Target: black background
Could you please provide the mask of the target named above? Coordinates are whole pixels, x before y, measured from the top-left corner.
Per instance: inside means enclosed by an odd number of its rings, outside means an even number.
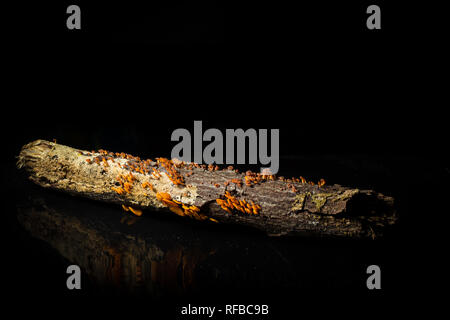
[[[399,297],[416,298],[428,290],[423,288],[433,281],[423,279],[431,268],[438,276],[437,257],[422,241],[429,239],[425,214],[433,217],[442,212],[429,210],[430,203],[417,204],[428,195],[427,185],[443,191],[443,180],[448,177],[447,136],[445,105],[442,95],[447,84],[445,77],[445,52],[441,48],[445,39],[439,16],[440,8],[423,3],[375,1],[382,9],[382,30],[367,30],[365,9],[373,2],[344,3],[337,1],[306,3],[249,2],[232,4],[218,1],[174,1],[143,4],[136,2],[73,2],[81,6],[82,30],[67,30],[65,9],[71,2],[19,4],[5,14],[8,22],[6,66],[13,71],[7,73],[7,94],[12,96],[5,104],[2,133],[6,141],[4,163],[5,186],[15,183],[14,159],[23,144],[39,138],[51,140],[87,150],[102,148],[113,151],[122,151],[146,157],[170,156],[172,131],[180,127],[193,130],[193,120],[203,120],[203,128],[280,128],[280,175],[299,175],[298,166],[304,167],[312,181],[324,177],[328,182],[373,189],[396,196],[405,215],[398,233],[392,240],[392,247],[406,249],[405,260],[398,259],[394,250],[378,256],[389,266],[385,282],[387,288],[379,292],[356,291],[315,287],[311,294],[301,289],[260,297],[255,291],[256,303],[268,303],[276,307],[277,314],[313,311],[317,314],[325,311],[311,306],[330,304],[330,310],[345,314],[350,309],[379,310],[397,304]],[[143,298],[90,296],[66,291],[59,283],[65,281],[65,272],[58,273],[63,263],[54,261],[19,238],[22,234],[13,217],[7,219],[7,289],[13,296],[50,313],[57,304],[71,311],[94,307],[101,312],[143,310],[150,314],[174,318],[176,301],[165,301],[156,308]],[[233,300],[229,297],[240,293],[224,291],[206,293],[197,298],[200,303],[245,303],[248,297]],[[6,212],[14,213],[14,202],[5,207]],[[14,197],[5,190],[6,198]],[[391,246],[388,240],[382,248]]]

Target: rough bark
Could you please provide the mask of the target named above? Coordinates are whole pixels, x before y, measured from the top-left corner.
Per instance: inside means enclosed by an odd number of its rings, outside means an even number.
[[[338,185],[322,186],[276,179],[249,185],[243,182],[246,174],[227,169],[219,170],[190,166],[181,164],[176,168],[177,174],[185,180],[183,184],[175,184],[169,172],[162,166],[161,162],[147,161],[148,167],[159,172],[159,176],[144,172],[132,172],[134,178],[130,192],[119,194],[113,189],[118,187],[117,176],[130,174],[125,165],[131,161],[121,156],[114,156],[114,161],[95,163],[94,159],[102,153],[84,151],[42,140],[37,140],[23,147],[18,158],[18,167],[26,171],[31,181],[43,187],[59,190],[72,194],[102,201],[121,204],[138,208],[157,210],[164,210],[168,207],[156,197],[156,193],[168,193],[172,199],[189,206],[199,207],[202,214],[219,222],[246,225],[258,228],[270,235],[315,235],[374,238],[382,234],[386,227],[395,223],[396,217],[393,198],[368,190],[353,189]],[[227,212],[217,203],[216,199],[227,199],[223,196],[227,190],[236,199],[254,203],[262,207],[257,214],[247,214],[237,211]],[[151,188],[142,187],[144,183],[151,184]],[[232,180],[243,183],[226,183]]]

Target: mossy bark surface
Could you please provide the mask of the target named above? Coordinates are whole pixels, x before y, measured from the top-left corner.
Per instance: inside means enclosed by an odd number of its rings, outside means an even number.
[[[186,205],[199,207],[201,213],[221,223],[233,223],[255,227],[271,235],[310,235],[365,238],[374,238],[382,234],[385,229],[396,222],[394,199],[371,190],[362,190],[335,185],[320,186],[281,180],[266,180],[260,183],[248,185],[244,183],[229,183],[230,180],[243,181],[246,174],[227,169],[218,170],[182,165],[176,169],[185,182],[181,185],[175,184],[161,164],[155,161],[147,161],[148,166],[160,172],[159,176],[144,172],[133,172],[134,180],[129,192],[119,194],[113,189],[117,187],[117,176],[130,174],[124,167],[128,160],[119,156],[105,164],[92,161],[101,153],[84,151],[44,140],[37,140],[22,147],[17,163],[18,167],[26,172],[30,180],[41,186],[101,201],[126,205],[136,208],[168,211],[166,205],[156,197],[156,193],[168,193],[172,199]],[[226,211],[215,201],[219,198],[223,198],[226,191],[237,199],[258,204],[261,208],[258,214],[230,213]]]

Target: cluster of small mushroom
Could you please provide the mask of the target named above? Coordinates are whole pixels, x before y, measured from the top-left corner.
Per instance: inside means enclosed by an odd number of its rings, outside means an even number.
[[[111,187],[111,189],[120,195],[124,194],[125,193],[131,193],[132,186],[133,182],[137,180],[136,177],[135,178],[131,172],[126,175],[122,175],[120,174],[116,177],[116,181],[121,185],[118,187]]]
[[[274,175],[263,175],[259,173],[255,173],[251,171],[247,171],[244,177],[245,184],[248,186],[252,186],[267,181],[274,181],[278,178]],[[307,183],[311,185],[315,185],[315,183],[311,181],[307,182],[303,177],[298,178],[286,179],[282,176],[277,179],[287,183],[287,187],[291,189],[294,192],[298,192],[294,185],[291,185],[292,182],[301,183]],[[227,187],[231,182],[240,187],[244,186],[241,179],[234,178],[223,183]],[[325,184],[325,180],[321,178],[317,184],[320,188]]]
[[[97,151],[92,150],[90,154],[82,154],[85,155],[92,155],[96,153],[100,153],[100,155],[96,156],[92,160],[89,158],[85,161],[90,164],[94,163],[98,164],[102,164],[106,167],[109,167],[108,161],[115,163],[116,158],[128,160],[125,164],[117,163],[121,168],[126,169],[129,171],[144,174],[149,173],[151,169],[152,165],[152,159],[142,160],[139,158],[123,152],[121,153],[114,153],[101,149]]]
[[[137,216],[141,216],[142,214],[142,210],[137,209],[133,208],[130,206],[126,206],[122,204],[122,208],[126,211],[130,211]]]
[[[325,185],[325,183],[326,183],[324,179],[322,179],[324,178],[320,179],[318,183],[317,183],[319,187],[323,187],[321,186]]]
[[[272,181],[276,179],[276,176],[274,175],[264,175],[260,173],[256,173],[251,171],[247,171],[245,176],[244,178],[246,185],[250,186],[254,184],[260,184],[260,183],[265,181],[272,180]]]
[[[156,195],[157,199],[167,206],[171,211],[180,216],[188,216],[197,220],[201,220],[201,221],[209,219],[209,220],[217,223],[218,221],[205,215],[200,212],[200,208],[196,206],[192,205],[186,205],[181,202],[171,198],[170,194],[163,192],[158,192]]]
[[[147,182],[143,182],[141,185],[143,189],[147,188],[151,189],[155,194],[156,192],[156,190],[151,183]],[[144,194],[147,196],[147,195],[145,192]]]
[[[274,175],[264,175],[260,173],[256,173],[251,171],[247,171],[245,176],[244,178],[246,185],[250,186],[255,184],[259,184],[265,181],[272,180],[272,181],[277,180],[277,179],[278,178]],[[294,178],[288,179],[285,178],[281,176],[278,179],[278,180],[283,181],[289,183],[293,182],[300,183],[304,184],[307,183],[311,185],[315,185],[315,183],[311,181],[307,181],[306,179],[301,176],[298,178],[292,177]],[[320,188],[321,187],[325,184],[325,180],[321,178],[317,184]]]
[[[90,164],[94,162],[99,165],[102,164],[106,167],[109,167],[109,165],[107,161],[109,160],[113,162],[114,162],[114,158],[112,156],[104,155],[100,155],[95,157],[94,156],[93,160],[89,159],[90,158],[86,159],[86,163],[87,162]]]
[[[117,163],[120,167],[129,171],[144,174],[151,174],[153,178],[158,179],[161,177],[161,173],[158,169],[154,167],[157,164],[159,167],[164,169],[169,179],[176,185],[185,185],[183,176],[178,172],[176,168],[184,165],[184,162],[179,165],[175,165],[172,160],[165,158],[158,158],[156,164],[151,159],[144,160],[126,153],[113,153],[102,149],[98,151],[99,155],[93,158],[93,160],[89,159],[86,160],[89,164],[94,163],[99,164],[103,163],[105,167],[109,166],[107,161],[111,160],[113,163],[115,158],[119,158],[128,160],[125,164]],[[192,167],[197,167],[206,169],[208,168],[196,164],[192,164]],[[96,153],[94,150],[92,153]]]
[[[210,165],[203,164],[193,163],[195,162],[186,163],[181,161],[179,164],[175,164],[175,166],[179,168],[183,167],[188,170],[191,170],[195,168],[200,169],[211,171],[216,171],[220,170],[220,167],[218,165],[208,164]]]
[[[118,187],[111,187],[111,189],[120,195],[127,193],[131,193],[132,186],[133,182],[137,180],[136,177],[135,178],[131,172],[126,175],[122,175],[120,174],[116,177],[116,181],[121,185]],[[130,211],[134,214],[138,216],[142,216],[142,211],[138,209],[133,208],[130,206],[126,206],[122,203],[122,208],[126,211]]]
[[[219,198],[215,201],[220,205],[222,209],[231,214],[236,211],[251,215],[258,215],[262,209],[260,205],[256,204],[252,201],[248,202],[245,200],[238,200],[227,191],[225,193],[225,199]]]
[[[311,185],[315,185],[315,183],[311,181],[307,181],[306,179],[301,176],[298,178],[296,178],[294,177],[290,179],[286,179],[283,177],[279,177],[278,179],[285,182],[290,183],[294,182],[299,183],[305,184],[306,183]],[[324,179],[320,179],[317,183],[318,186],[321,187],[326,183]]]
[[[138,157],[134,157],[133,159],[129,159],[125,164],[121,165],[119,164],[122,168],[138,173],[144,174],[148,174],[152,168],[152,160],[150,159],[144,160],[140,160],[140,158]]]
[[[183,176],[176,170],[176,167],[171,160],[169,160],[166,158],[157,158],[157,163],[166,170],[168,178],[176,185],[183,185],[185,184]]]

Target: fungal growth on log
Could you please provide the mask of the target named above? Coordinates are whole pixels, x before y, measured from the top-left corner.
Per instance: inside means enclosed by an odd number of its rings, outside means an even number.
[[[302,177],[289,179],[247,171],[242,173],[230,166],[222,170],[217,165],[204,165],[183,162],[176,159],[157,158],[144,160],[126,153],[115,153],[102,150],[88,152],[44,140],[37,140],[22,147],[17,164],[18,168],[24,170],[31,181],[43,187],[62,191],[70,194],[121,205],[124,210],[140,216],[145,209],[162,210],[175,213],[179,216],[207,222],[240,224],[260,229],[270,235],[308,235],[365,238],[374,238],[383,234],[385,229],[395,223],[397,218],[394,206],[394,199],[371,190],[362,190],[335,185],[326,185],[323,179],[316,183],[308,182]]]

